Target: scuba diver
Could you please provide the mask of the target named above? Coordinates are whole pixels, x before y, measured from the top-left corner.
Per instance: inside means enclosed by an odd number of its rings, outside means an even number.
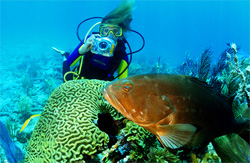
[[[81,42],[75,49],[72,53],[66,52],[52,47],[56,52],[60,53],[63,57],[63,72],[64,82],[69,80],[86,79],[97,79],[102,80],[111,81],[117,78],[121,79],[128,76],[128,67],[131,62],[132,58],[132,54],[136,53],[142,50],[145,44],[145,41],[142,35],[138,32],[130,28],[130,24],[132,20],[132,8],[135,0],[123,0],[119,6],[104,17],[94,17],[86,19],[79,24],[77,30],[77,34],[78,38]],[[129,43],[125,40],[126,33],[129,31],[133,32],[137,34],[142,38],[143,42],[142,47],[137,50],[132,52]],[[101,18],[103,20],[93,25],[87,33],[84,40],[80,39],[78,32],[78,30],[81,24],[91,19]],[[33,118],[40,116],[40,114],[36,114],[31,116],[24,124],[20,131],[21,133]],[[98,24],[100,24],[98,33],[94,33],[89,36],[89,32]],[[126,47],[125,45],[126,43],[130,51],[129,53],[126,53]],[[114,74],[118,69],[118,75],[114,76]],[[130,55],[130,59],[128,59],[128,55]]]
[[[130,24],[132,20],[132,8],[135,0],[123,0],[121,4],[115,9],[109,13],[104,17],[100,23],[99,29],[99,33],[92,33],[92,35],[87,34],[84,41],[80,40],[81,42],[70,55],[68,52],[59,50],[53,47],[54,50],[59,53],[63,56],[63,70],[64,82],[69,80],[80,79],[98,79],[102,80],[111,81],[118,77],[119,79],[124,78],[128,76],[128,70],[129,62],[128,55],[126,51],[125,43],[127,43],[125,36],[127,31],[131,31]],[[114,74],[118,69],[118,74],[115,78]]]

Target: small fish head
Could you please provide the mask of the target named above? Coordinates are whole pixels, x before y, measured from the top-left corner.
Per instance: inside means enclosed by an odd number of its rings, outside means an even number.
[[[152,84],[154,79],[139,75],[140,76],[134,76],[112,82],[103,89],[103,93],[105,97],[110,104],[126,117],[131,120],[138,124],[147,125],[153,124],[159,121],[175,111],[175,109],[169,100],[165,95],[161,94],[159,88],[156,88],[156,85]]]

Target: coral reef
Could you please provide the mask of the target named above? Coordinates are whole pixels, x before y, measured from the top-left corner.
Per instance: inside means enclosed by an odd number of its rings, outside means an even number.
[[[55,80],[52,78],[47,78],[49,79],[45,79],[46,86],[48,90],[49,94],[50,94],[54,91],[56,87]]]
[[[17,124],[13,119],[9,118],[8,118],[6,122],[6,126],[8,130],[9,134],[12,139],[16,137],[17,135]]]
[[[19,118],[18,118],[21,123],[25,122],[25,120],[27,120],[31,115],[31,106],[32,102],[30,98],[26,95],[22,96],[21,95],[19,102],[16,103],[16,107],[18,108]]]
[[[191,156],[185,152],[186,158],[177,157],[183,154],[172,155],[157,142],[156,138],[142,128],[130,121],[126,120],[101,97],[100,88],[107,82],[95,81],[71,81],[62,85],[53,92],[54,89],[62,83],[61,72],[61,57],[52,53],[47,53],[51,49],[46,49],[46,54],[35,55],[35,59],[30,57],[30,53],[34,52],[34,46],[39,50],[45,46],[33,45],[24,45],[18,49],[26,49],[18,52],[19,58],[14,65],[11,61],[2,66],[0,70],[5,70],[10,73],[3,73],[2,78],[4,82],[0,83],[1,98],[0,103],[0,115],[1,119],[7,126],[10,134],[14,141],[25,154],[24,148],[29,140],[26,158],[26,162],[60,162],[74,161],[91,162],[99,162],[102,160],[105,162],[158,162],[174,162],[173,158],[177,158],[183,161],[191,161]],[[235,97],[234,102],[234,113],[237,118],[249,118],[250,101],[250,57],[246,58],[242,58],[240,49],[235,50],[231,47],[227,47],[222,53],[219,60],[215,65],[211,65],[211,71],[207,70],[203,71],[204,81],[208,82],[215,89],[223,94]],[[200,65],[197,59],[192,59],[190,53],[186,53],[186,59],[182,65],[178,67],[169,67],[167,61],[163,56],[155,57],[155,60],[147,61],[147,58],[143,57],[139,60],[134,60],[129,68],[129,75],[148,73],[164,73],[185,74],[198,77],[203,62],[204,67],[208,67],[210,52],[212,53],[210,48],[206,48],[201,55]],[[216,148],[217,156],[215,152],[199,151],[192,155],[193,159],[199,162],[220,162],[218,155],[224,160],[232,160],[241,156],[242,160],[246,157],[237,150],[243,149],[247,151],[250,150],[241,145],[245,142],[237,137],[230,139],[226,136],[217,141],[221,148]],[[33,120],[21,135],[18,132],[26,119],[34,114],[39,114],[43,111],[42,115],[34,130],[32,138],[30,139],[35,123]],[[3,155],[3,151],[0,147],[0,162],[2,162],[7,158]],[[236,153],[238,156],[231,155],[227,156],[220,151],[224,148],[224,153]],[[229,146],[228,142],[232,142],[233,146]],[[47,102],[48,96],[52,92],[51,96]],[[95,135],[92,140],[89,135]],[[106,124],[108,118],[112,120]],[[234,140],[237,140],[238,146]]]
[[[105,86],[108,82],[97,80],[79,80],[75,81],[69,81],[63,84],[52,93],[45,107],[28,143],[27,149],[27,153],[25,158],[25,162],[33,162],[41,160],[45,162],[73,162],[77,161],[86,162],[96,161],[111,162],[119,162],[136,161],[141,162],[156,160],[155,155],[160,158],[163,157],[169,160],[176,159],[179,157],[172,155],[169,151],[165,155],[166,150],[156,150],[161,146],[155,136],[133,122],[126,119],[107,102],[101,94],[101,88]],[[154,147],[155,149],[150,151],[150,147]],[[109,115],[113,119],[109,120]],[[109,126],[103,126],[104,123]]]
[[[150,73],[162,73],[163,72],[163,68],[164,64],[162,66],[161,62],[161,58],[159,56],[158,62],[152,66],[152,72]]]
[[[201,159],[196,156],[196,154],[192,153],[191,155],[192,163],[220,163],[221,161],[221,160],[218,156],[217,154],[213,153],[206,153],[204,157]]]
[[[212,71],[211,78],[209,82],[209,84],[213,86],[214,88],[215,89],[219,91],[220,93],[221,87],[221,83],[217,80],[218,78],[218,76],[220,76],[222,72],[226,67],[227,69],[227,61],[228,59],[227,54],[229,50],[230,52],[230,49],[228,48],[222,52],[219,59],[215,65],[213,66]]]
[[[141,64],[131,63],[131,65],[129,67],[129,75],[134,75],[139,73],[143,73],[143,69],[144,70],[142,65]]]
[[[4,123],[3,124],[0,120],[0,146],[3,150],[8,161],[8,162],[12,163],[21,162],[23,161],[23,154],[19,148],[16,145],[13,141],[9,134],[8,130]]]
[[[236,48],[236,44],[232,44],[234,45],[224,51],[228,59],[223,59],[227,65],[225,65],[223,70],[221,76],[217,75],[217,80],[221,83],[221,93],[227,95],[231,95],[233,98],[233,111],[236,118],[240,119],[244,117],[249,118],[249,113],[250,99],[250,82],[249,77],[250,73],[249,68],[250,70],[250,58],[245,58],[240,62],[237,55],[238,49]],[[249,162],[250,160],[249,149],[250,151],[249,145],[241,137],[236,134],[231,134],[216,138],[213,142],[216,151],[221,158],[223,162]],[[245,133],[245,135],[240,135],[249,138],[249,131],[240,131]]]
[[[211,58],[212,52],[210,49],[212,48],[210,47],[211,48],[206,48],[203,52],[201,57],[201,61],[199,66],[198,69],[198,78],[202,80],[203,81],[207,81],[209,72],[210,72],[211,62],[212,62]]]
[[[222,72],[221,76],[218,77],[218,80],[221,84],[220,92],[225,95],[231,96],[235,94],[235,93],[238,89],[239,82],[240,82],[238,77],[240,76],[236,73],[228,73],[228,70],[224,69]]]
[[[33,87],[33,83],[29,74],[25,74],[27,75],[22,76],[21,81],[23,90],[26,94],[30,94],[32,92],[30,92]]]
[[[133,161],[144,162],[148,159],[145,157],[149,151],[150,146],[157,146],[157,140],[155,136],[143,128],[131,121],[126,119],[123,122],[126,126],[122,129],[118,136],[118,144],[111,149],[112,150],[108,152],[105,157],[105,161],[111,160],[117,162],[122,162]]]
[[[241,137],[236,134],[229,134],[231,135],[227,135],[216,138],[213,143],[214,146],[216,151],[221,158],[222,160],[222,162],[250,162],[250,148],[247,142],[244,141]]]
[[[233,56],[235,57],[234,62],[235,60],[235,67],[234,65],[233,67],[231,63],[232,68],[231,72],[230,73],[234,74],[238,74],[238,75],[240,79],[239,88],[237,93],[236,98],[238,98],[241,103],[245,101],[248,101],[246,102],[250,103],[250,79],[249,81],[250,73],[250,57],[249,57],[247,62],[248,64],[246,68],[242,70],[239,67],[237,56],[238,55]],[[241,65],[246,65],[243,61]]]
[[[192,61],[194,60],[190,57],[190,53],[188,51],[186,54],[186,58],[183,64],[182,63],[182,67],[180,67],[179,73],[185,75],[196,76],[198,71],[198,65],[197,61]]]
[[[83,161],[92,155],[102,151],[108,147],[109,137],[106,133],[100,130],[97,126],[98,113],[105,109],[108,112],[116,119],[123,118],[120,114],[107,103],[101,95],[101,89],[106,83],[105,81],[91,80],[79,80],[77,81],[69,81],[57,88],[51,95],[34,130],[27,147],[26,162],[32,162],[43,159],[46,162],[66,162]]]
[[[26,162],[32,162],[40,160],[51,162],[97,161],[102,160],[106,162],[111,161],[118,161],[123,162],[127,160],[138,161],[143,161],[147,160],[146,156],[149,152],[149,146],[158,146],[156,137],[138,125],[131,121],[127,120],[107,102],[101,94],[101,88],[105,86],[108,82],[97,80],[78,80],[76,81],[69,81],[63,84],[54,91],[51,95],[34,130],[27,147]],[[112,118],[111,122],[109,123],[103,121],[109,121],[108,115]],[[114,123],[118,125],[118,130],[111,123]],[[106,128],[101,124],[106,123],[107,124]],[[116,130],[118,132],[110,131],[110,130]]]
[[[160,148],[162,147],[155,148],[151,147],[150,150],[150,151],[147,155],[148,159],[147,163],[153,163],[151,162],[158,163],[166,163],[170,162],[173,163],[177,163],[181,162],[181,161],[178,156],[174,155],[171,153],[165,148]]]
[[[234,95],[235,97],[233,110],[235,114],[236,117],[240,117],[242,113],[246,109],[245,105],[250,106],[250,79],[249,81],[250,73],[250,57],[245,59],[240,62],[239,63],[238,57],[236,52],[232,55],[233,54],[227,53],[228,59],[228,63],[227,61],[228,66],[228,70],[223,70],[222,76],[219,79],[222,81],[224,81],[222,85],[222,94],[229,95]]]

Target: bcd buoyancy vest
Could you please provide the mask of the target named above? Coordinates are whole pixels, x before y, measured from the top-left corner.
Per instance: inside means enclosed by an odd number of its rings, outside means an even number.
[[[126,48],[124,43],[122,40],[118,40],[117,43],[117,45],[115,49],[113,57],[107,57],[100,55],[94,54],[90,52],[88,52],[85,54],[84,55],[83,63],[79,63],[82,64],[82,69],[80,73],[80,78],[85,77],[83,78],[92,79],[97,79],[110,81],[114,79],[113,73],[114,75],[114,73],[118,68],[120,64],[122,59],[127,55],[126,52]]]

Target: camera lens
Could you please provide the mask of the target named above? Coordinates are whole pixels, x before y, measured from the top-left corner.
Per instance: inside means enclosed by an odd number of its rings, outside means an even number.
[[[105,50],[109,47],[108,46],[107,42],[100,42],[99,46],[100,50]]]

